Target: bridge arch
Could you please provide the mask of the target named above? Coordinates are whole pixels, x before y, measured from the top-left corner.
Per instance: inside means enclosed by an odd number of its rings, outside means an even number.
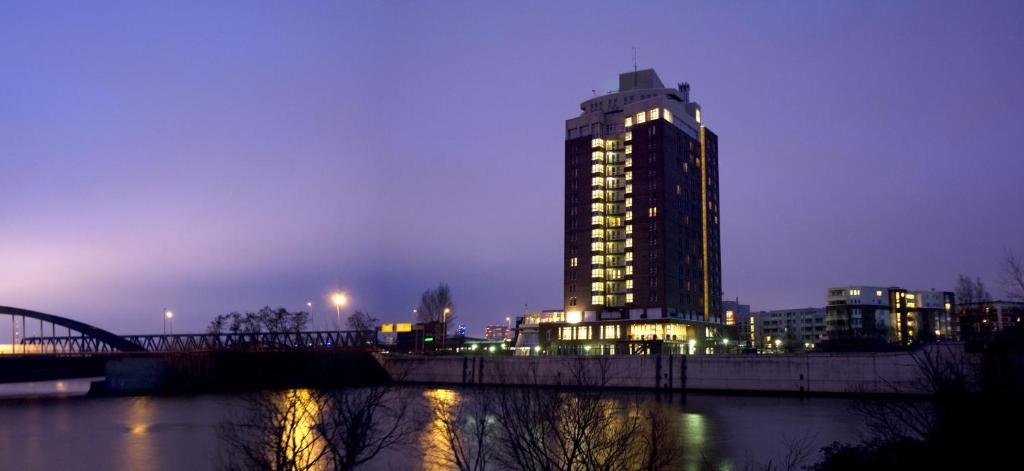
[[[125,352],[142,352],[147,351],[138,344],[103,329],[68,318],[25,309],[5,306],[0,306],[0,315],[8,315],[16,317],[28,318],[50,323],[55,326],[60,326],[79,333],[81,337],[72,338],[70,335],[66,337],[44,337],[40,331],[41,337],[29,338],[23,338],[23,343],[32,343],[45,344],[63,339],[70,340],[86,338],[108,347],[100,350],[111,350]]]

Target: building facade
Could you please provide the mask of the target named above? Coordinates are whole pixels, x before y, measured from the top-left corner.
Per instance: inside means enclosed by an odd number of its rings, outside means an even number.
[[[511,333],[508,325],[490,325],[485,327],[484,332],[484,340],[507,340],[511,339]]]
[[[701,123],[701,107],[690,100],[688,83],[667,89],[652,69],[620,74],[618,91],[583,101],[581,115],[566,120],[565,163],[564,325],[573,329],[558,330],[559,340],[579,344],[596,341],[603,344],[641,339],[678,342],[681,350],[693,340],[701,345],[718,335],[718,327],[722,325],[718,189],[718,137]]]
[[[1014,327],[1024,326],[1024,302],[997,301],[960,304],[956,306],[957,322],[957,329],[961,340],[974,340],[983,339],[995,332]]]
[[[758,313],[756,317],[758,325],[756,330],[760,333],[757,346],[761,351],[787,351],[814,350],[824,339],[826,328],[826,309],[810,307],[807,308],[775,310]]]
[[[954,293],[945,291],[914,291],[897,287],[849,286],[828,289],[825,339],[837,342],[852,339],[874,339],[904,346],[931,340],[952,338],[954,333],[952,321],[955,303]]]

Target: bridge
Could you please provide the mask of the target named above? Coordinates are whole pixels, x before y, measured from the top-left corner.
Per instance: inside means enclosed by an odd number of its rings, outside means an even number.
[[[372,331],[306,331],[284,332],[240,332],[197,334],[142,335],[121,336],[100,328],[65,317],[14,307],[0,306],[0,318],[9,316],[11,328],[10,333],[12,340],[10,347],[0,348],[0,354],[74,354],[97,353],[166,353],[234,350],[257,351],[352,349],[368,349],[376,346],[376,333]],[[38,330],[34,324],[38,320]]]

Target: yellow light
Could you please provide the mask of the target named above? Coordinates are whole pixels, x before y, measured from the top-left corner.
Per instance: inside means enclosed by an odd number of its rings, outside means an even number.
[[[701,122],[701,111],[700,109],[696,109],[695,118],[698,124],[699,123]]]
[[[380,329],[381,333],[390,333],[394,332],[394,324],[381,324]]]
[[[174,315],[172,311],[168,310],[166,311],[165,312],[165,317],[168,319],[172,319]]]
[[[448,315],[451,311],[451,309],[447,307],[444,310],[444,314]]]
[[[331,300],[334,305],[338,307],[344,306],[347,302],[347,298],[345,294],[340,292],[337,292],[332,295]]]
[[[410,323],[400,323],[395,325],[395,331],[398,332],[411,332],[412,330],[412,324]]]
[[[582,312],[578,311],[566,311],[566,322],[573,324],[580,323],[582,320]]]

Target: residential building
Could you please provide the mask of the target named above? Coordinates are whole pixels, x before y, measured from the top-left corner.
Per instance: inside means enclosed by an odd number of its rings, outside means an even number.
[[[688,83],[674,88],[665,87],[653,69],[620,73],[618,91],[583,101],[581,115],[566,120],[565,179],[564,323],[551,333],[564,349],[582,351],[584,347],[602,345],[602,351],[649,352],[651,344],[628,348],[629,342],[659,341],[658,349],[683,352],[703,351],[707,340],[717,337],[722,324],[719,225],[717,136],[702,124],[701,107],[690,100]]]
[[[490,325],[485,327],[484,332],[484,340],[511,340],[511,332],[508,325]]]
[[[854,339],[869,339],[880,340],[903,346],[911,345],[920,342],[953,337],[951,320],[955,302],[953,293],[945,291],[916,291],[895,287],[861,286],[834,287],[828,290],[826,320],[826,340],[839,342]]]
[[[775,310],[758,313],[756,317],[758,325],[757,330],[760,334],[757,345],[761,351],[779,351],[810,350],[816,348],[824,338],[826,327],[826,310],[822,308],[809,307],[805,308]]]
[[[722,303],[722,308],[724,315],[725,333],[723,333],[723,339],[728,339],[728,343],[733,343],[738,348],[753,348],[758,337],[756,334],[756,323],[755,318],[751,313],[750,305],[740,303],[738,298],[735,300],[724,300]]]
[[[958,332],[960,340],[969,340],[982,339],[995,332],[1010,328],[1024,325],[1024,302],[1001,301],[1000,300],[984,302],[958,304],[956,308]]]

